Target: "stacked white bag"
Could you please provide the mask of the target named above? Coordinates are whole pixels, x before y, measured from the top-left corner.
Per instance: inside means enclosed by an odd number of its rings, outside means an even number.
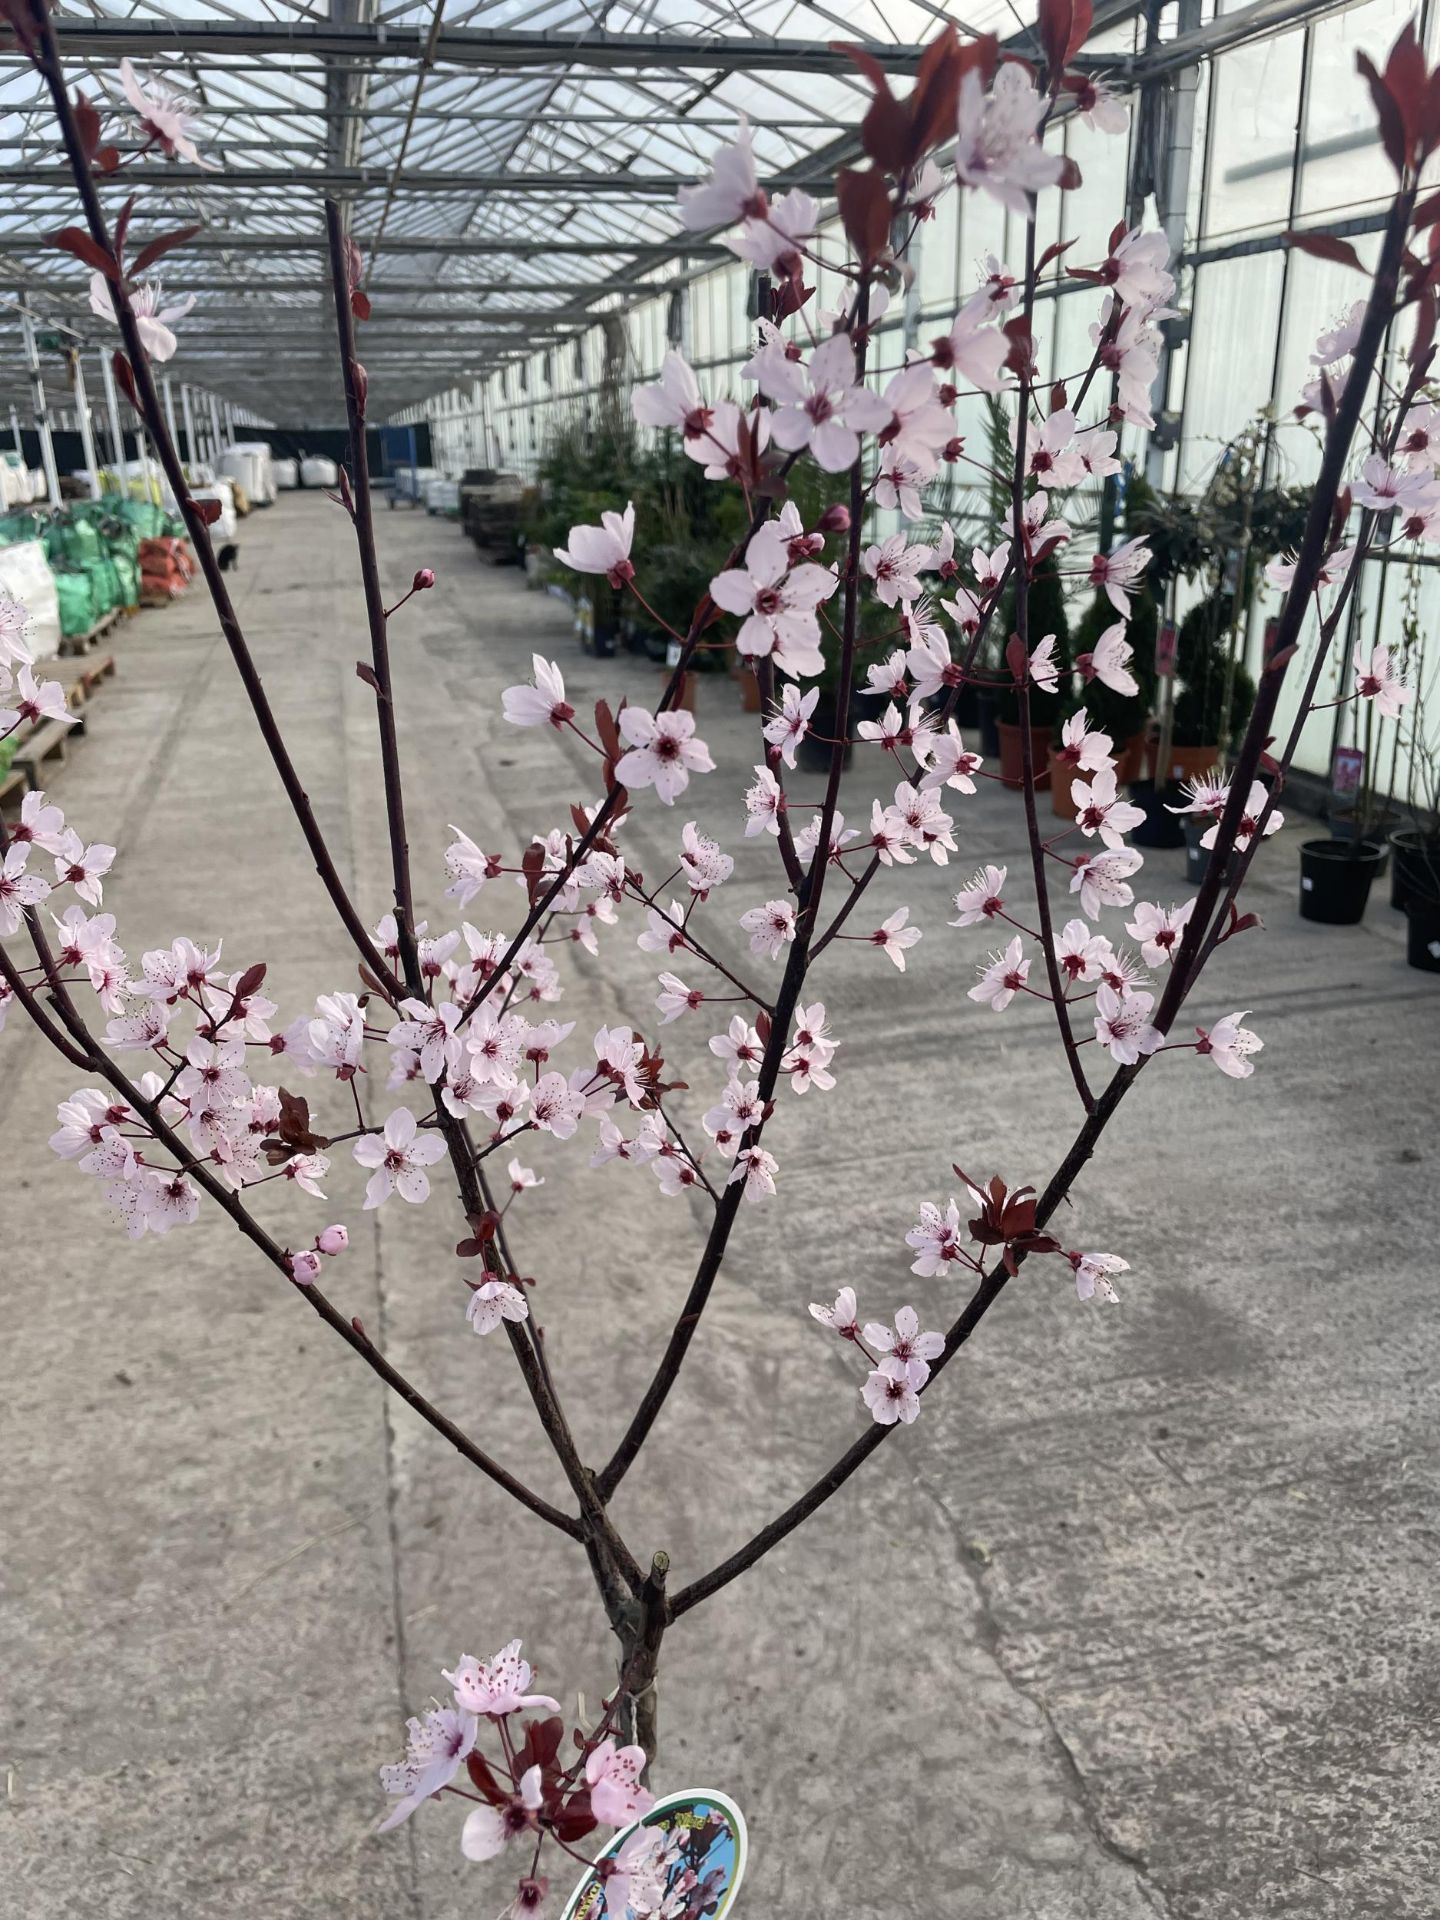
[[[276,490],[273,461],[268,444],[260,442],[233,443],[220,453],[219,462],[221,474],[242,486],[254,508],[273,504]]]
[[[299,486],[299,473],[298,464],[294,459],[280,458],[272,460],[272,472],[276,489],[280,491],[293,490]]]
[[[191,487],[191,496],[197,502],[212,500],[219,502],[221,510],[217,519],[210,523],[211,542],[217,545],[235,540],[238,524],[232,482],[221,477],[209,485]]]
[[[338,471],[335,463],[329,459],[311,456],[301,460],[300,475],[303,485],[307,488],[334,489],[338,484]]]
[[[24,607],[28,614],[27,640],[37,659],[57,655],[60,646],[61,632],[58,598],[54,577],[46,560],[42,541],[33,540],[0,547],[0,594]]]

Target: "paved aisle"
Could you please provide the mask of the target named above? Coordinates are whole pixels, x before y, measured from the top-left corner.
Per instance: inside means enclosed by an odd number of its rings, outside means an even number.
[[[910,1433],[764,1569],[677,1628],[662,1692],[665,1779],[725,1785],[750,1812],[756,1848],[746,1914],[801,1920],[1105,1920],[1416,1915],[1433,1911],[1435,1505],[1437,1405],[1434,983],[1408,971],[1388,907],[1355,932],[1301,931],[1290,832],[1265,852],[1267,935],[1230,959],[1209,1011],[1254,1005],[1268,1048],[1248,1089],[1186,1061],[1148,1075],[1082,1186],[1079,1234],[1132,1260],[1123,1308],[1094,1312],[1027,1274]],[[6,1652],[0,1907],[5,1920],[487,1919],[506,1888],[458,1858],[455,1817],[439,1808],[377,1842],[374,1771],[452,1657],[524,1633],[551,1689],[597,1697],[612,1672],[579,1555],[504,1504],[362,1370],[217,1220],[139,1247],[107,1228],[98,1196],[43,1147],[71,1078],[13,1018],[0,1046],[0,1349],[7,1434],[0,1641]],[[668,1546],[683,1581],[769,1517],[860,1429],[852,1382],[803,1309],[848,1279],[877,1314],[910,1297],[942,1325],[950,1297],[908,1276],[902,1238],[916,1201],[946,1191],[948,1161],[1042,1178],[1074,1130],[1073,1104],[1038,1003],[995,1022],[962,997],[980,941],[943,926],[957,870],[924,869],[877,889],[883,908],[919,895],[926,934],[898,991],[879,955],[846,947],[826,984],[847,1100],[791,1102],[781,1138],[784,1244],[751,1214],[653,1453],[627,1484],[622,1517],[637,1547]],[[288,1011],[352,972],[198,593],[126,629],[114,682],[55,793],[82,829],[123,849],[107,893],[131,956],[178,933],[223,938],[236,966],[263,956]],[[581,660],[560,607],[478,560],[453,527],[399,513],[380,522],[394,592],[425,562],[441,583],[395,623],[416,871],[432,926],[441,925],[447,821],[511,849],[592,788],[578,751],[498,722],[498,694],[540,645],[563,661],[582,708],[604,684],[649,693],[650,670]],[[353,670],[365,646],[344,521],[320,499],[294,496],[247,523],[237,584],[243,617],[331,842],[375,916],[386,902],[371,700]],[[517,1222],[582,1444],[597,1458],[644,1378],[693,1256],[700,1216],[614,1169],[581,1178],[578,1216],[542,1187]],[[467,1336],[450,1267],[453,1215],[441,1204],[360,1230],[336,1291],[411,1372],[505,1458],[523,1458],[533,1434],[505,1352]],[[612,938],[605,973],[581,961],[566,1013],[654,1027],[647,956]],[[702,732],[732,775],[753,759],[753,734],[724,681],[702,689]],[[1020,855],[1019,806],[996,791],[963,819],[971,851]],[[648,869],[680,823],[641,801],[634,846]],[[707,782],[699,819],[738,840],[733,782]],[[733,911],[759,898],[764,854],[741,848]],[[491,890],[471,914],[514,922],[514,902]]]

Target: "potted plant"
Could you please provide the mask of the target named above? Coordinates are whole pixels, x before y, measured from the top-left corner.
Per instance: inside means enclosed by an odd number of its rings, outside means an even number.
[[[1302,842],[1299,902],[1301,917],[1324,924],[1354,925],[1363,918],[1373,882],[1382,869],[1387,849],[1373,831],[1373,742],[1375,719],[1373,702],[1368,702],[1365,732],[1367,745],[1353,807],[1348,814],[1330,819],[1331,834]]]

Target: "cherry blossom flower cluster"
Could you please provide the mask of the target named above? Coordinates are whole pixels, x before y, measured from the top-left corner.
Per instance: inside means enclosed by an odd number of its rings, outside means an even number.
[[[647,1757],[638,1745],[619,1745],[613,1733],[614,1701],[591,1732],[573,1729],[575,1758],[566,1759],[566,1723],[557,1699],[531,1690],[534,1674],[516,1638],[486,1663],[466,1654],[441,1675],[452,1691],[449,1704],[437,1704],[408,1721],[405,1753],[398,1762],[380,1768],[380,1785],[394,1803],[378,1829],[384,1833],[406,1822],[426,1801],[451,1796],[470,1805],[459,1834],[459,1848],[468,1861],[517,1860],[521,1870],[509,1915],[535,1913],[543,1906],[550,1881],[539,1869],[545,1847],[592,1866],[605,1889],[606,1911],[636,1920],[688,1914],[690,1894],[706,1891],[700,1873],[684,1869],[685,1836],[640,1826],[614,1854],[590,1862],[578,1845],[602,1826],[620,1830],[642,1820],[656,1802],[641,1780]]]

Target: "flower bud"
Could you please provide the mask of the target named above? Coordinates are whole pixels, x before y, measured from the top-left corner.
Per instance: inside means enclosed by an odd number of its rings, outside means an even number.
[[[344,1224],[334,1224],[324,1229],[317,1237],[315,1245],[319,1253],[330,1256],[337,1255],[348,1248],[348,1232]]]
[[[429,589],[435,584],[435,572],[429,568],[421,568],[415,573],[412,584],[412,592],[417,592]]]
[[[842,504],[836,504],[826,509],[817,522],[817,530],[826,534],[847,532],[850,525],[850,515],[848,507]]]
[[[319,1256],[315,1251],[306,1249],[289,1255],[289,1263],[292,1276],[299,1285],[311,1285],[318,1277],[321,1270],[321,1262]]]

